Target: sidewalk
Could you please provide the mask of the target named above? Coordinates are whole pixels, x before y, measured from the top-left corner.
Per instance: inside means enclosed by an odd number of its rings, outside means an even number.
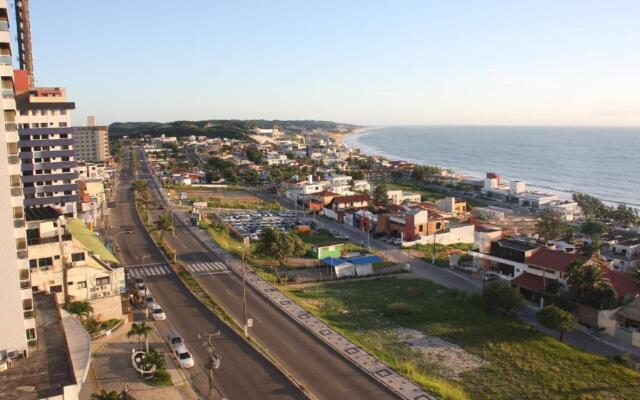
[[[131,396],[138,400],[193,400],[194,397],[187,383],[171,357],[167,355],[167,369],[173,382],[173,386],[163,387],[155,387],[147,384],[134,370],[131,364],[131,350],[138,347],[137,337],[128,338],[127,333],[130,329],[132,324],[128,321],[114,333],[92,342],[93,348],[93,360],[89,376],[82,389],[80,400],[88,400],[92,394],[101,390],[122,392],[126,385]],[[167,354],[162,342],[154,330],[149,337],[149,346],[154,348],[162,354]]]

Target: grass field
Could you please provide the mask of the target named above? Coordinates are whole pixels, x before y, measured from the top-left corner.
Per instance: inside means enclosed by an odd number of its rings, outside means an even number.
[[[445,399],[640,399],[640,373],[613,363],[605,358],[581,351],[537,331],[520,321],[490,315],[481,307],[477,297],[441,287],[429,281],[409,279],[385,278],[372,280],[329,283],[288,290],[288,294],[300,304],[401,373]],[[439,337],[460,346],[467,354],[484,361],[481,366],[451,378],[446,366],[433,359],[427,359],[399,339],[397,328],[408,328]]]
[[[401,190],[416,193],[420,193],[423,201],[428,201],[432,202],[443,198],[446,196],[445,193],[436,190],[430,189],[424,189],[412,184],[403,184],[386,182],[387,189],[392,190]]]
[[[426,262],[431,263],[434,251],[435,253],[435,264],[442,267],[449,267],[449,253],[461,253],[462,259],[465,260],[470,257],[465,253],[474,246],[471,244],[464,244],[444,245],[435,243],[435,245],[416,245],[411,248],[418,251],[422,254],[421,258]]]

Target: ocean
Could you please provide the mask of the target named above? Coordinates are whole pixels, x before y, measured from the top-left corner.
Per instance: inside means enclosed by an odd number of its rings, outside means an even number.
[[[494,172],[501,176],[502,181],[516,179],[525,180],[530,188],[538,191],[557,194],[563,198],[570,198],[573,192],[584,192],[595,196],[608,203],[623,203],[640,208],[640,128],[574,127],[409,126],[364,129],[362,133],[347,136],[343,141],[344,145],[360,148],[363,153],[374,155],[382,155],[395,160],[405,160],[413,163],[451,168],[460,174],[481,178],[487,172]]]

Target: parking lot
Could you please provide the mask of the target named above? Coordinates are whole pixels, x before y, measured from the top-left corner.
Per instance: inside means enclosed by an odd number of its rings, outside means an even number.
[[[305,225],[313,227],[314,223],[307,218],[298,218],[294,212],[260,211],[248,211],[246,212],[223,212],[218,215],[219,220],[228,226],[238,234],[243,237],[248,237],[252,240],[258,240],[261,233],[267,227],[283,231],[292,231],[296,226]]]

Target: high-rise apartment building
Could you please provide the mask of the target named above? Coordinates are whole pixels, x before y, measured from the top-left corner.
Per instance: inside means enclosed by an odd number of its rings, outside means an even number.
[[[0,238],[0,254],[2,254],[2,262],[0,266],[0,281],[2,285],[0,292],[0,359],[13,355],[24,354],[28,349],[28,343],[36,341],[36,334],[26,237],[23,186],[21,178],[21,160],[19,156],[19,137],[16,122],[16,103],[14,91],[11,45],[9,26],[7,0],[0,0],[0,76],[2,87],[2,97],[1,102],[3,111],[0,115]]]
[[[75,148],[77,161],[86,162],[98,162],[102,163],[108,161],[109,157],[109,149],[108,126],[95,126],[95,117],[89,116],[86,126],[76,127],[74,129]]]
[[[75,103],[67,101],[64,89],[56,87],[46,88],[29,88],[24,86],[27,80],[22,77],[23,71],[16,71],[16,103],[18,111],[16,118],[20,140],[19,144],[22,163],[22,178],[24,189],[24,207],[39,207],[52,206],[66,215],[76,215],[77,203],[79,199],[77,182],[78,176],[76,169],[77,163],[74,148],[73,128],[71,128],[70,112],[75,108]]]

